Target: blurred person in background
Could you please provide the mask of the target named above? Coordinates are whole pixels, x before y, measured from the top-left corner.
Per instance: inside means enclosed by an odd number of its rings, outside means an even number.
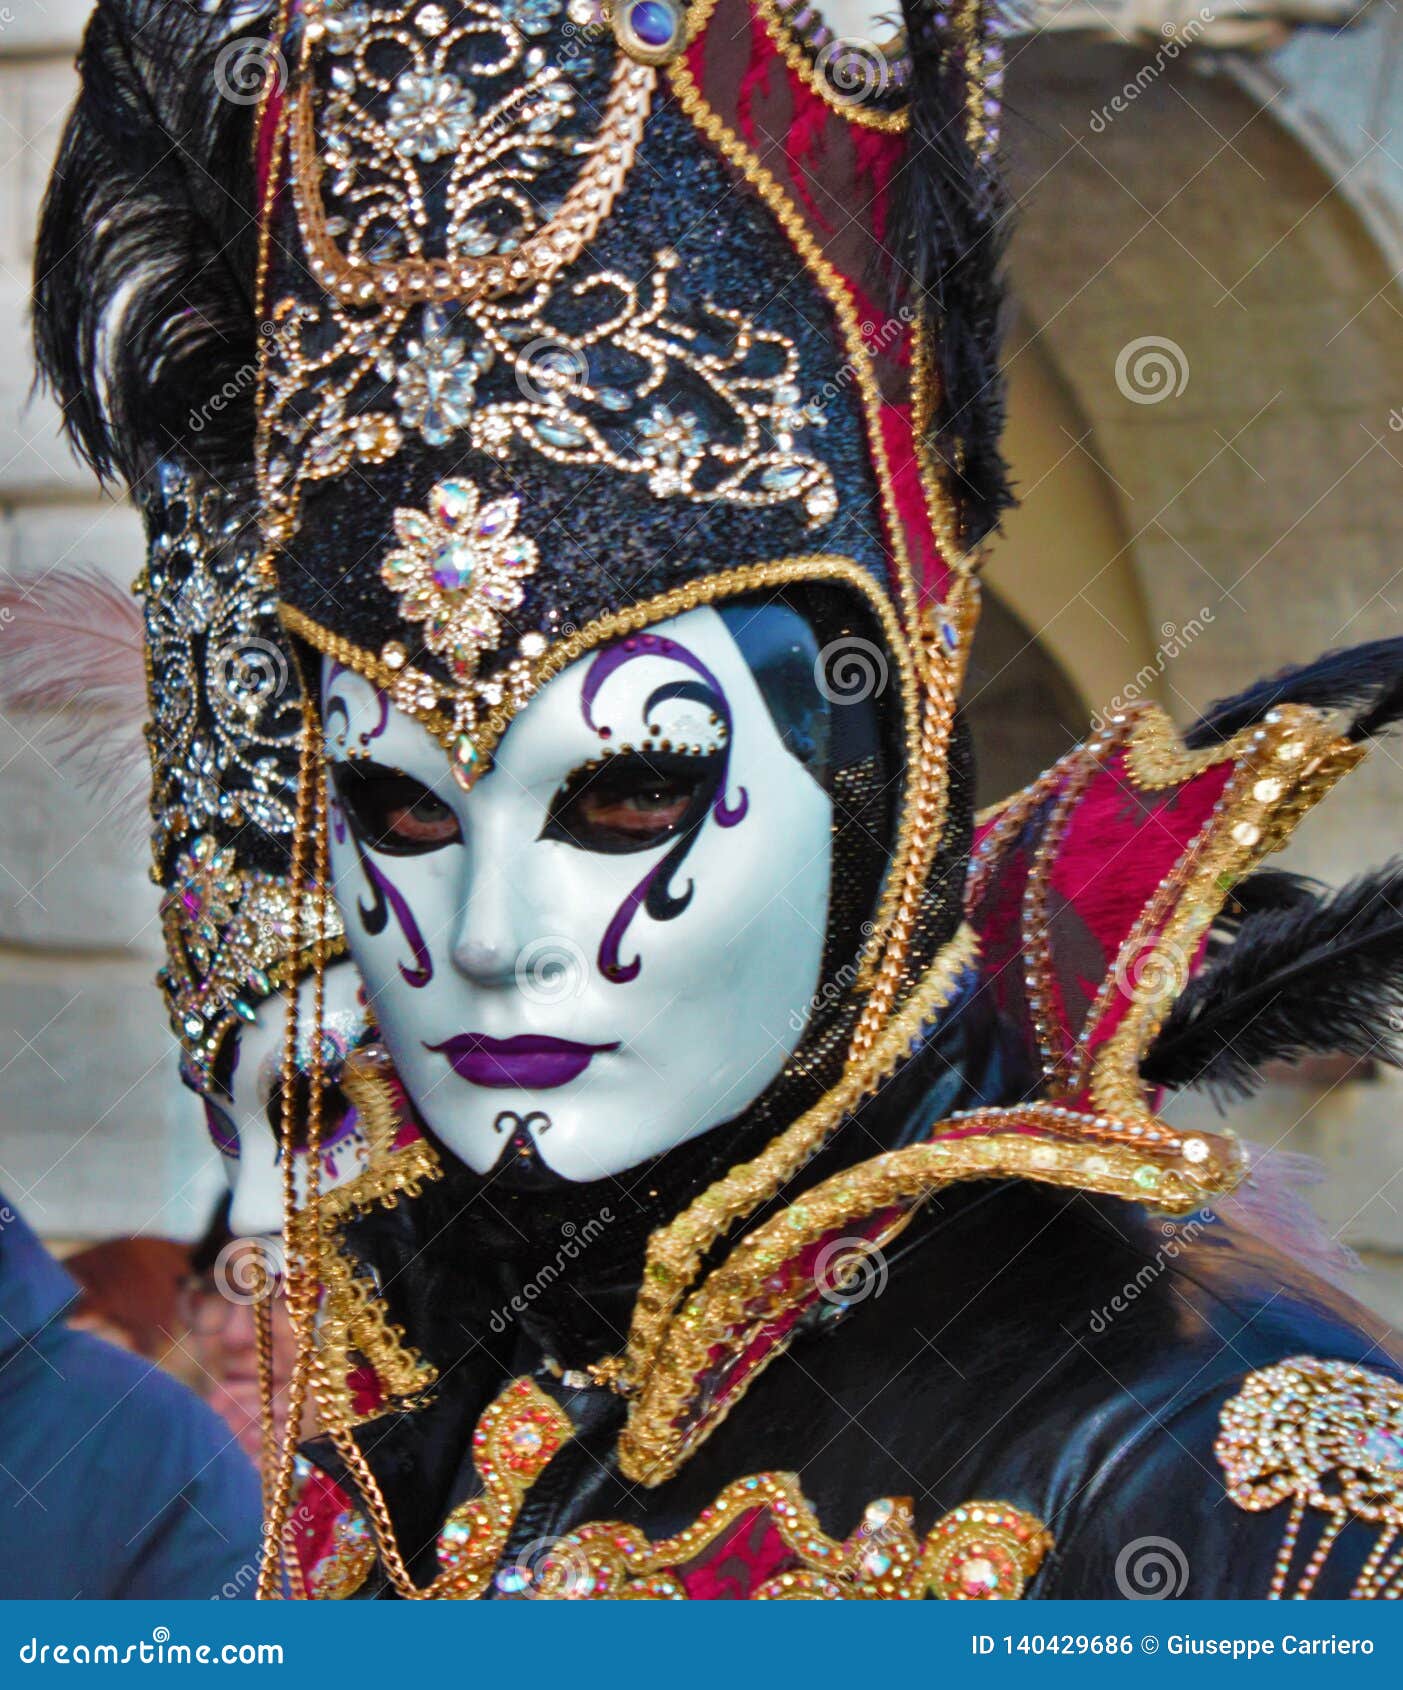
[[[10,1205],[0,1199],[0,1598],[231,1598],[251,1595],[260,1546],[260,1489],[256,1471],[216,1415],[158,1366],[66,1322],[80,1290]]]
[[[225,1195],[216,1208],[208,1228],[191,1253],[188,1273],[179,1284],[179,1313],[196,1366],[195,1387],[221,1417],[254,1463],[262,1460],[257,1326],[258,1301],[244,1286],[241,1265],[267,1250],[262,1240],[237,1239],[229,1227],[231,1196]],[[284,1300],[273,1297],[272,1391],[275,1403],[284,1401],[295,1353],[295,1341]]]
[[[190,1385],[180,1343],[183,1324],[179,1307],[181,1282],[189,1270],[190,1246],[173,1239],[148,1237],[115,1237],[65,1250],[46,1242],[78,1285],[80,1297],[69,1317],[69,1325],[103,1338],[163,1366]]]

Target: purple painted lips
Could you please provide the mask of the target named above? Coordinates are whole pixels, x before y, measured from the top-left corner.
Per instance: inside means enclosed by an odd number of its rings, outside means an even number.
[[[466,1033],[424,1048],[445,1055],[457,1075],[470,1083],[481,1087],[544,1090],[564,1085],[584,1072],[595,1055],[618,1050],[618,1042],[600,1045],[583,1044],[542,1035],[522,1035],[499,1041],[482,1034]]]

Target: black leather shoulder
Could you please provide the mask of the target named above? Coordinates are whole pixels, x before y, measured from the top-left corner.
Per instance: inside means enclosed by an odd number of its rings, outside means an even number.
[[[680,1474],[648,1499],[648,1530],[678,1529],[734,1477],[759,1470],[797,1471],[828,1532],[845,1537],[875,1497],[910,1496],[922,1527],[967,1500],[996,1499],[1031,1511],[1048,1525],[1057,1543],[1033,1594],[1114,1596],[1126,1546],[1163,1537],[1189,1567],[1187,1593],[1265,1595],[1289,1507],[1249,1514],[1229,1500],[1224,1470],[1214,1453],[1221,1411],[1250,1375],[1297,1356],[1366,1366],[1386,1378],[1400,1375],[1381,1324],[1344,1292],[1308,1274],[1273,1248],[1209,1218],[1169,1224],[1124,1205],[1010,1183],[951,1192],[891,1249],[865,1300],[818,1324],[767,1370]],[[1343,1577],[1368,1549],[1338,1557]],[[1149,1561],[1135,1577],[1158,1576],[1152,1552]]]

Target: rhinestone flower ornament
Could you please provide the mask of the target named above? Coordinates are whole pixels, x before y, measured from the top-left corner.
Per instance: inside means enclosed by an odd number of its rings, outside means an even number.
[[[388,104],[385,127],[398,153],[428,162],[458,150],[472,127],[475,98],[453,75],[409,71],[398,77]]]
[[[453,479],[434,486],[425,511],[405,507],[395,511],[394,526],[399,545],[384,558],[381,577],[398,598],[401,615],[408,621],[424,623],[427,648],[446,661],[458,681],[474,677],[482,651],[494,649],[502,641],[502,618],[521,602],[523,579],[535,570],[540,559],[536,543],[516,530],[520,502],[512,495],[483,503],[477,486],[468,479]]]
[[[432,307],[424,309],[421,335],[407,344],[405,358],[397,365],[390,359],[381,360],[380,375],[395,382],[395,398],[404,424],[417,430],[429,445],[443,445],[470,419],[478,377],[490,365],[493,355],[490,347],[482,342],[470,352],[463,341],[450,333],[443,313]]]
[[[218,946],[221,930],[233,920],[240,898],[242,886],[233,846],[221,847],[210,835],[201,835],[180,858],[176,866],[176,885],[170,896],[180,903],[188,951],[201,967],[207,967]]]

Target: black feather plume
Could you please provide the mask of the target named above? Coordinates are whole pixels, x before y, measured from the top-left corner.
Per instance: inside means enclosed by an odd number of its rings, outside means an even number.
[[[1145,1080],[1174,1088],[1203,1084],[1224,1095],[1245,1095],[1261,1083],[1263,1064],[1315,1054],[1339,1054],[1403,1064],[1403,860],[1322,897],[1301,895],[1306,882],[1295,882],[1284,902],[1267,903],[1238,919],[1235,933],[1177,1000],[1141,1068]]]
[[[896,183],[892,230],[899,294],[916,305],[932,361],[931,432],[924,444],[943,474],[948,493],[961,518],[963,544],[970,547],[997,526],[1002,512],[1013,502],[1001,449],[1006,391],[999,363],[1004,301],[1002,266],[1007,231],[1007,208],[994,163],[971,144],[966,111],[970,85],[964,47],[938,0],[903,0],[902,10],[912,69],[908,115],[908,151]]]
[[[1193,749],[1228,740],[1241,729],[1261,721],[1272,708],[1284,703],[1300,703],[1327,710],[1349,710],[1356,714],[1346,731],[1352,739],[1376,736],[1403,717],[1403,638],[1389,638],[1325,653],[1309,664],[1283,670],[1231,698],[1214,703],[1185,736],[1185,743]]]
[[[1216,928],[1237,932],[1245,919],[1261,914],[1316,906],[1326,890],[1320,881],[1279,869],[1260,869],[1245,876],[1234,885],[1215,923]]]
[[[83,85],[66,127],[41,213],[33,295],[35,344],[40,369],[62,404],[69,438],[100,475],[138,484],[156,456],[178,446],[221,480],[247,463],[251,448],[256,348],[253,296],[257,244],[252,155],[256,103],[231,56],[240,37],[269,62],[270,5],[244,5],[212,18],[182,0],[101,0],[87,30],[78,63]]]

